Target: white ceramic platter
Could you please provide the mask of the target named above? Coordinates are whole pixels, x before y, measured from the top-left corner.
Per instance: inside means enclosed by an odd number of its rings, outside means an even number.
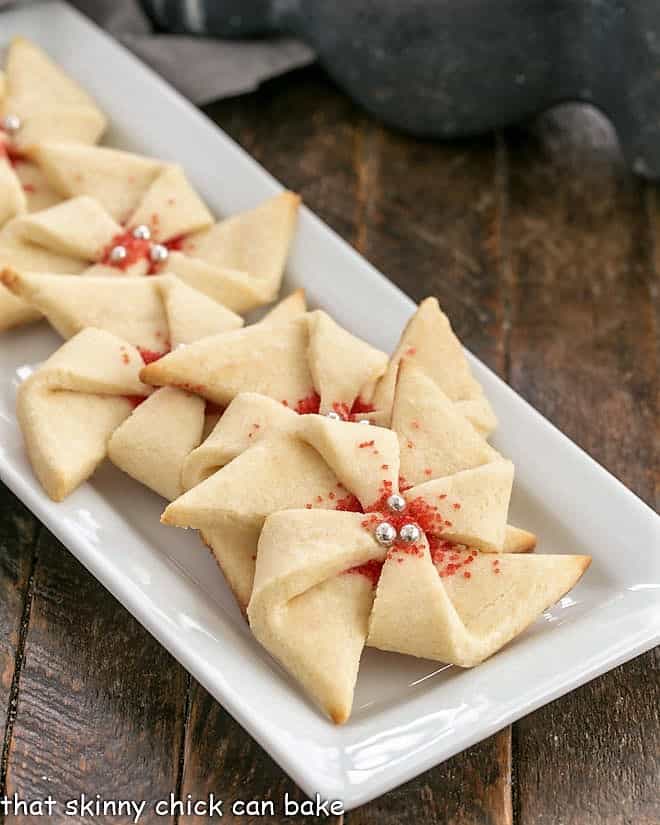
[[[14,398],[20,376],[55,350],[59,340],[44,324],[3,336],[0,342],[0,477],[106,587],[207,688],[308,794],[343,800],[347,809],[362,804],[482,739],[529,712],[656,644],[660,635],[660,518],[476,360],[473,366],[501,422],[494,445],[515,462],[517,473],[511,520],[538,533],[542,552],[590,553],[595,560],[580,584],[524,635],[482,666],[467,671],[371,650],[365,652],[351,721],[339,729],[324,719],[251,637],[214,563],[195,535],[159,525],[163,501],[116,470],[107,466],[62,504],[52,504],[32,477],[14,415]],[[30,37],[91,91],[112,120],[111,144],[182,163],[195,186],[220,216],[251,207],[281,188],[272,178],[205,117],[120,46],[66,6],[55,2],[18,8],[0,14],[0,49],[15,34]],[[314,216],[304,209],[287,276],[286,289],[303,285],[312,304],[323,307],[349,329],[379,347],[391,351],[414,304]]]

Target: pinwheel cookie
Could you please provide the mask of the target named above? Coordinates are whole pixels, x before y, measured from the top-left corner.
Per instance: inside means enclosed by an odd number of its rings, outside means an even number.
[[[143,380],[158,386],[164,385],[184,387],[219,405],[226,406],[241,392],[253,392],[268,396],[299,413],[326,412],[338,417],[368,416],[359,396],[363,388],[374,384],[387,367],[387,356],[349,333],[322,311],[315,311],[263,324],[256,324],[241,330],[202,340],[184,350],[174,352],[144,369]]]
[[[188,185],[179,167],[152,159],[108,148],[86,147],[68,143],[43,143],[38,150],[39,163],[51,184],[63,197],[70,198],[86,195],[95,198],[115,220],[128,230],[147,226],[151,239],[168,250],[167,268],[197,288],[240,313],[273,301],[278,293],[289,248],[295,229],[300,198],[291,192],[284,192],[251,209],[215,223],[208,211]],[[144,257],[144,248],[134,242],[130,233],[123,238],[117,237],[115,246],[125,246],[128,254],[124,259],[105,262],[126,267],[139,252]],[[152,251],[147,243],[146,247],[162,267],[164,250]]]
[[[252,630],[265,647],[284,664],[335,722],[348,718],[363,644],[470,667],[497,651],[575,584],[589,560],[578,556],[516,556],[505,552],[506,520],[513,476],[513,465],[501,460],[412,487],[401,494],[397,488],[397,445],[391,434],[374,428],[308,419],[301,437],[321,455],[348,490],[353,491],[363,513],[323,512],[315,508],[278,511],[266,518],[259,542],[253,591],[248,610]],[[364,433],[374,436],[374,444],[365,448]],[[408,615],[415,618],[410,637]]]
[[[515,607],[516,621],[507,623],[514,607],[505,598],[493,632],[481,636],[472,662],[462,646],[443,659],[459,664],[477,663],[503,645],[574,584],[585,562],[568,556],[555,564],[567,572],[545,586],[546,562],[517,565],[506,549],[508,505],[513,477],[513,465],[501,459],[399,491],[399,442],[396,434],[386,428],[334,420],[319,415],[297,416],[286,410],[275,424],[263,415],[256,430],[271,429],[232,460],[232,451],[241,450],[238,414],[217,424],[227,429],[226,454],[218,459],[230,462],[169,505],[162,518],[167,523],[200,528],[209,541],[239,599],[249,599],[248,613],[254,634],[294,675],[336,722],[348,717],[361,651],[368,636],[370,616],[380,617],[374,586],[393,558],[397,568],[427,559],[441,588],[455,574],[466,584],[475,578],[477,599],[469,608],[481,612],[492,598],[499,599],[499,575],[520,569],[533,585],[524,608]],[[456,603],[460,622],[469,624],[469,609]],[[376,624],[373,644],[387,647]],[[243,404],[243,413],[254,400],[240,397],[233,404]],[[444,638],[445,629],[439,622],[433,637]],[[481,582],[487,571],[494,583]]]
[[[241,312],[272,300],[278,290],[289,245],[294,229],[298,198],[287,192],[248,212],[242,213],[217,224],[178,166],[116,150],[62,143],[39,146],[39,161],[54,186],[64,195],[73,195],[67,201],[32,215],[15,218],[0,233],[0,266],[10,266],[19,271],[95,275],[142,275],[166,272],[176,273],[181,280],[234,310]],[[31,321],[39,314],[5,290],[0,295],[0,329]],[[82,182],[75,186],[64,186],[69,179]]]
[[[357,455],[356,478],[330,472],[335,463],[327,461],[325,429],[334,420],[316,415],[299,415],[270,398],[252,393],[241,393],[233,400],[209,437],[184,460],[181,472],[182,486],[190,491],[170,505],[162,518],[166,523],[199,529],[222,569],[241,607],[245,609],[251,595],[258,537],[265,518],[276,510],[298,507],[360,509],[360,502],[370,504],[381,494],[380,483],[399,484],[400,464],[399,440],[393,431],[370,425],[364,420],[345,431],[347,455]],[[487,551],[504,546],[508,552],[523,552],[534,548],[534,535],[509,525],[502,536],[480,546]],[[368,471],[373,474],[368,480],[361,477]],[[493,451],[492,458],[496,462],[500,457]],[[470,464],[467,451],[464,464]]]
[[[6,225],[0,233],[0,266],[10,266],[21,272],[39,272],[68,274],[142,275],[162,270],[173,240],[167,235],[162,244],[152,241],[150,227],[133,222],[126,231],[96,197],[80,196],[27,216],[18,217]],[[71,144],[76,153],[94,152],[94,157],[107,157],[108,151],[114,158],[114,170],[129,169],[128,180],[116,171],[107,201],[126,199],[144,182],[153,178],[163,212],[170,199],[168,230],[175,224],[182,232],[210,224],[212,218],[178,167],[166,167],[156,161],[110,150]],[[20,299],[0,287],[0,330],[39,318],[39,313]],[[142,196],[147,201],[149,193],[148,189]],[[98,182],[101,192],[103,179]]]
[[[440,552],[417,519],[418,498],[409,498],[405,506],[411,520],[390,532],[387,512],[360,514],[302,509],[276,512],[267,519],[260,537],[253,595],[248,610],[251,628],[259,641],[284,665],[332,720],[340,724],[349,717],[363,645],[469,667],[480,663],[524,630],[532,621],[573,587],[588,566],[590,557],[570,555],[491,555],[443,542]]]
[[[184,460],[181,478],[184,489],[196,488],[166,511],[165,519],[177,525],[198,527],[223,570],[241,606],[245,609],[251,593],[260,520],[247,524],[224,518],[215,524],[213,507],[200,518],[198,507],[207,497],[231,503],[233,492],[242,486],[233,476],[251,478],[259,462],[274,463],[280,476],[277,486],[280,497],[276,502],[278,508],[301,506],[301,495],[311,505],[353,501],[346,491],[329,495],[327,471],[308,450],[296,451],[302,462],[295,470],[304,483],[302,488],[286,479],[294,454],[292,450],[288,461],[286,443],[270,437],[298,434],[305,421],[293,411],[314,412],[321,406],[314,392],[315,406],[306,401],[285,407],[264,380],[269,379],[278,354],[286,365],[292,352],[274,349],[275,355],[268,354],[261,359],[271,365],[267,375],[258,362],[254,366],[257,378],[244,381],[242,388],[270,391],[272,398],[252,392],[238,393],[208,438]],[[395,430],[385,437],[397,440],[397,481],[408,487],[478,467],[501,459],[437,384],[406,358],[399,366],[390,415]],[[143,371],[143,380],[159,384],[160,367],[191,352],[196,358],[184,361],[197,370],[194,381],[213,380],[210,388],[200,384],[195,390],[221,403],[231,397],[212,394],[217,387],[227,387],[226,378],[219,369],[218,353],[226,349],[213,344],[222,335],[152,364]],[[507,552],[527,552],[535,547],[535,535],[508,525],[505,538]],[[331,401],[338,389],[324,403],[325,409],[348,409],[352,395],[375,378],[361,374],[339,404]],[[367,363],[356,349],[354,357],[336,357],[326,338],[326,359],[335,364],[353,365]],[[278,326],[275,339],[272,330],[256,330],[257,340],[273,346],[285,339]],[[257,508],[260,492],[252,479],[250,492],[239,492],[244,499],[253,496]],[[373,449],[376,436],[362,438],[366,451]],[[305,356],[303,344],[293,357],[299,361]],[[204,364],[198,354],[208,352],[208,364]],[[248,329],[230,337],[247,337]],[[248,347],[246,352],[260,352],[259,347]],[[229,368],[233,366],[231,353],[226,357]],[[380,439],[382,430],[370,428]],[[306,318],[299,316],[295,321],[299,326]],[[367,423],[369,413],[358,416]],[[239,375],[244,379],[249,375],[245,370]],[[292,368],[283,373],[290,377]]]
[[[106,119],[93,100],[40,49],[34,44],[22,38],[15,38],[8,49],[3,83],[0,89],[0,226],[15,215],[44,208],[60,199],[34,161],[35,148],[43,140],[63,139],[84,143],[95,143],[105,130]]]

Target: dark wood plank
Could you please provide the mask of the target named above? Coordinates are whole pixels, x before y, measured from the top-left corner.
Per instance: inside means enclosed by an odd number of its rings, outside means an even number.
[[[500,247],[504,180],[495,138],[490,136],[477,140],[447,143],[414,140],[368,123],[365,127],[366,137],[361,141],[358,165],[364,185],[364,223],[355,245],[365,256],[417,302],[430,294],[437,296],[462,342],[501,374],[505,365],[503,325],[504,315],[503,290],[500,274]]]
[[[7,488],[0,485],[0,511],[3,515],[0,519],[0,719],[2,719],[9,700],[10,691],[14,675],[14,667],[20,632],[20,625],[23,611],[30,566],[38,525],[35,519]]]
[[[641,184],[630,176],[621,161],[606,123],[595,115],[587,116],[584,109],[568,107],[559,116],[544,118],[534,139],[510,142],[512,194],[508,232],[516,277],[511,348],[513,385],[566,433],[643,498],[652,504],[655,447],[653,433],[656,422],[657,335],[652,296],[654,279]]]
[[[510,764],[511,760],[510,739],[508,729],[469,749],[406,784],[347,814],[345,819],[350,825],[388,823],[450,823],[458,825],[502,825],[512,823]]]
[[[514,741],[516,794],[515,803],[515,821],[521,825],[555,825],[560,822],[570,825],[656,825],[660,820],[660,799],[658,793],[658,777],[660,773],[660,722],[658,686],[660,679],[660,655],[656,649],[609,673],[525,718],[515,726]]]
[[[207,800],[210,793],[225,801],[222,818],[190,815],[181,817],[179,825],[201,825],[208,822],[239,823],[264,821],[254,814],[243,813],[239,810],[232,811],[232,805],[239,800],[246,802],[253,800],[259,803],[272,803],[275,819],[268,815],[270,810],[264,809],[265,821],[277,822],[281,825],[302,825],[319,821],[316,817],[284,814],[285,793],[290,800],[299,804],[307,798],[291,781],[276,763],[250,738],[230,716],[198,683],[194,682],[191,697],[182,791],[183,799],[189,792],[194,799]],[[330,817],[322,821],[340,825],[341,817]]]
[[[519,132],[507,136],[511,183],[506,237],[511,254],[511,384],[533,404],[645,500],[653,503],[657,476],[657,330],[653,307],[654,277],[642,185],[625,171],[610,129],[593,111],[569,106],[541,120],[533,133]],[[529,716],[516,726],[514,740],[515,819],[522,824],[656,823],[660,818],[657,784],[660,738],[657,656],[650,653]]]
[[[33,562],[35,541],[39,527],[37,521],[4,485],[0,485],[0,729],[3,733],[0,755],[0,797],[4,792],[7,764],[7,753],[14,719],[16,698],[20,676],[19,668],[22,660],[23,644],[30,605],[29,585]]]
[[[45,529],[38,541],[31,614],[7,773],[7,792],[25,798],[43,798],[50,793],[61,802],[84,794],[117,800],[159,800],[177,789],[182,733],[182,711],[185,701],[186,675],[180,666]],[[79,815],[64,818],[60,808],[54,822],[88,823],[118,820]],[[174,823],[174,818],[156,817],[151,810],[140,821],[146,823]],[[30,816],[8,816],[7,823],[31,822]]]

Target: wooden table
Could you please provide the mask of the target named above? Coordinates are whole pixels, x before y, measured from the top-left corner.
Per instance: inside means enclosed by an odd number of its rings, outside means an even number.
[[[283,183],[302,194],[307,204],[415,299],[437,294],[462,340],[521,394],[649,504],[658,504],[658,347],[660,247],[660,200],[657,189],[632,177],[622,165],[611,131],[593,112],[571,106],[524,129],[454,144],[422,142],[387,131],[355,108],[317,69],[307,69],[266,84],[257,94],[211,106],[208,113]],[[110,798],[159,799],[170,794],[280,800],[285,791],[301,796],[285,775],[228,715],[6,490],[0,491],[0,715],[7,710],[0,770],[0,794],[66,799],[84,792]],[[659,815],[660,740],[658,650],[620,667],[377,800],[343,816],[344,823],[476,823],[538,825],[658,824]],[[35,819],[9,816],[7,822],[103,822],[102,818]],[[207,817],[147,817],[142,823],[207,822]]]

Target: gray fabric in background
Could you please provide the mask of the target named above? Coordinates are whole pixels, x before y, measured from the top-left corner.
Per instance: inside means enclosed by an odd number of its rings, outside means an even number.
[[[154,33],[152,24],[138,0],[74,0],[70,2],[161,74],[176,88],[195,103],[204,104],[216,99],[253,91],[265,80],[315,61],[314,52],[301,42],[289,37],[235,41],[191,35]],[[189,0],[178,5],[188,30],[195,31],[201,27],[202,17],[199,13],[203,0]],[[30,0],[0,0],[0,8],[22,2]],[[151,5],[156,13],[161,4],[156,0]],[[159,17],[159,23],[167,25],[168,17]]]

